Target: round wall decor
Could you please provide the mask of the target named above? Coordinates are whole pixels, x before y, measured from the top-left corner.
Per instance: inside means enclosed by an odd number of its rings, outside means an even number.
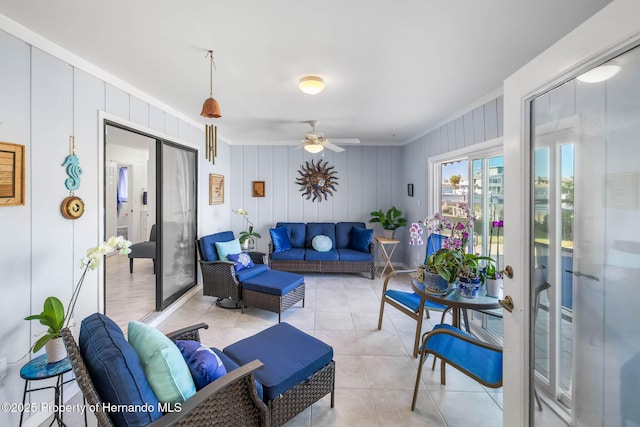
[[[333,191],[337,191],[335,186],[338,185],[337,171],[335,171],[333,166],[329,166],[328,162],[324,162],[320,159],[316,165],[313,159],[310,165],[308,161],[297,171],[301,176],[296,178],[296,183],[302,187],[298,190],[303,192],[302,196],[309,200],[313,196],[312,201],[316,201],[321,202],[323,197],[327,200],[328,195],[333,195]]]
[[[68,219],[78,219],[83,215],[85,208],[83,200],[79,197],[75,196],[68,196],[62,201],[61,208],[61,212],[63,216]]]

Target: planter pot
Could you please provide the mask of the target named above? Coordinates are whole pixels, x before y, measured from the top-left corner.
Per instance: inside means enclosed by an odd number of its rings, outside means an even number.
[[[253,239],[251,238],[246,238],[241,244],[241,249],[244,250],[250,250],[254,248],[255,243]]]
[[[480,288],[481,282],[479,278],[470,280],[462,278],[457,278],[456,282],[458,294],[462,297],[472,299],[477,297]]]
[[[62,360],[67,356],[67,352],[61,337],[60,337],[49,340],[45,345],[47,363],[53,363]]]
[[[383,236],[388,239],[393,239],[395,230],[385,230],[387,229],[383,230]]]
[[[425,278],[425,269],[421,267],[418,267],[416,270],[416,278],[417,282],[422,283],[424,282]]]
[[[486,278],[488,279],[485,279],[486,288],[486,292],[487,296],[494,297],[499,297],[499,294],[501,289],[503,285],[503,280],[502,278],[496,279],[492,279]]]
[[[438,274],[425,271],[424,285],[427,292],[440,294],[444,294],[448,291],[449,283]]]

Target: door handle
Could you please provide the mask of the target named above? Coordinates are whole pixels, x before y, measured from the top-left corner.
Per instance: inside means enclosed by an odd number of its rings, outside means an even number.
[[[511,279],[513,278],[513,270],[512,266],[508,265],[507,265],[504,270],[504,275]]]
[[[510,295],[508,295],[504,297],[504,299],[498,301],[501,306],[509,312],[511,313],[513,310],[514,306],[512,298]]]

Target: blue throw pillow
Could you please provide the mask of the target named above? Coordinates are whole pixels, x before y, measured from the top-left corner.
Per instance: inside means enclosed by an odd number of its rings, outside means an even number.
[[[228,254],[227,257],[229,261],[235,262],[235,271],[237,272],[245,268],[253,267],[254,264],[249,254],[245,252],[243,252],[236,254]]]
[[[226,370],[223,363],[216,353],[209,348],[196,341],[178,340],[175,343],[186,361],[196,386],[197,391],[201,389],[212,382],[226,374]]]
[[[287,231],[286,227],[282,227],[274,228],[269,229],[274,248],[274,252],[278,252],[291,249],[291,243]]]
[[[237,254],[241,252],[241,248],[238,238],[230,241],[224,242],[215,242],[216,249],[218,253],[218,257],[223,261],[228,261],[227,254]]]
[[[357,251],[364,252],[369,252],[369,247],[371,240],[373,236],[373,229],[367,229],[356,227],[352,227],[349,236],[349,248]]]
[[[322,235],[316,235],[312,240],[312,245],[313,249],[319,252],[327,252],[331,250],[333,245],[331,240],[328,236]]]

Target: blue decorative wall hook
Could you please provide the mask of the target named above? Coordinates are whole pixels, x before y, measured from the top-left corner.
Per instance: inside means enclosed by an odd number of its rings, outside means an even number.
[[[82,174],[82,170],[79,164],[79,158],[75,154],[75,141],[73,136],[70,137],[72,148],[72,153],[66,157],[64,162],[63,162],[62,166],[66,166],[66,171],[69,176],[65,181],[65,186],[69,191],[73,191],[78,189],[80,185],[80,175]]]

